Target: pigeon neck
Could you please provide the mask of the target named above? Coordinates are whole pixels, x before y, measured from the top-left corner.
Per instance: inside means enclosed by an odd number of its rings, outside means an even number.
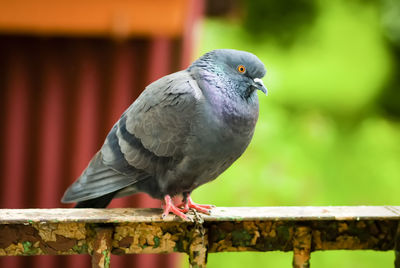
[[[226,79],[225,75],[218,71],[217,68],[211,70],[193,67],[192,72],[192,76],[197,82],[205,97],[210,104],[215,114],[220,118],[236,133],[240,133],[245,136],[251,134],[258,117],[258,100],[256,92],[252,91],[247,93],[249,96],[242,96],[240,92],[246,93],[246,91],[235,87],[241,86],[232,80]]]

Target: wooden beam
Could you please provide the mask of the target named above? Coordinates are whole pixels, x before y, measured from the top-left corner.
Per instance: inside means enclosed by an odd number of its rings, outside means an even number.
[[[294,251],[293,267],[309,267],[311,252],[318,250],[356,249],[385,251],[394,250],[398,256],[400,207],[391,206],[363,207],[263,207],[241,208],[214,208],[210,216],[190,212],[188,221],[170,215],[163,220],[161,216],[161,209],[23,209],[0,209],[0,256],[20,255],[67,254],[92,254],[93,267],[107,267],[110,253],[117,254],[166,253],[179,252],[187,253],[192,267],[205,267],[208,252],[260,251]],[[397,258],[396,262],[397,268],[399,262]]]
[[[7,33],[17,33],[47,35],[67,35],[104,36],[126,37],[133,36],[149,36],[160,35],[170,37],[182,36],[188,10],[188,1],[182,0],[171,0],[167,1],[159,0],[146,1],[136,0],[127,1],[123,0],[86,0],[78,1],[60,0],[56,1],[40,0],[31,1],[29,0],[14,0],[12,1],[0,0],[0,8],[1,12],[0,21],[0,32]]]
[[[212,209],[211,215],[200,215],[205,222],[224,221],[251,221],[255,220],[290,221],[303,221],[350,220],[358,221],[361,220],[400,220],[400,206],[328,206],[326,207],[223,207],[219,207]],[[179,222],[183,220],[176,217],[171,214],[164,219],[161,218],[162,210],[155,208],[146,209],[134,208],[114,208],[112,209],[0,209],[0,224],[32,223],[77,222],[91,223],[152,222]],[[194,214],[189,214],[189,220],[194,221],[196,217]]]
[[[299,226],[294,229],[293,247],[293,254],[294,252],[293,261],[293,267],[298,268],[309,268],[310,264],[309,262],[310,260],[310,256],[312,244],[312,232],[310,227],[308,226]]]
[[[111,255],[112,247],[112,243],[113,227],[100,227],[94,228],[94,233],[90,244],[90,250],[92,258],[92,268],[109,268],[110,266]]]
[[[400,268],[400,220],[399,223],[397,227],[397,230],[395,238],[395,245],[394,249],[395,253],[395,268]]]

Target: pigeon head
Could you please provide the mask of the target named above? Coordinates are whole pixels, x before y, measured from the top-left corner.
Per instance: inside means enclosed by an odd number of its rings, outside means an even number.
[[[267,90],[261,79],[266,73],[265,67],[261,60],[253,54],[248,52],[230,49],[216,49],[205,54],[192,64],[191,68],[199,68],[205,72],[210,72],[216,75],[231,88],[233,88],[246,97],[258,89],[267,94]]]

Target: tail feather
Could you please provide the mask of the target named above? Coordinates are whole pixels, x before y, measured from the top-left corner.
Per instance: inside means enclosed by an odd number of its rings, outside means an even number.
[[[132,174],[128,176],[118,172],[105,165],[102,160],[101,152],[98,152],[93,158],[86,169],[82,174],[66,191],[61,201],[64,203],[80,202],[101,199],[101,200],[110,194],[112,196],[108,202],[102,201],[103,202],[97,201],[95,203],[99,202],[107,205],[118,191],[141,180],[146,179],[148,175],[138,170],[137,174]]]
[[[116,191],[115,191],[96,198],[91,199],[82,201],[77,203],[75,207],[76,208],[103,208],[107,207],[116,194],[118,192]]]

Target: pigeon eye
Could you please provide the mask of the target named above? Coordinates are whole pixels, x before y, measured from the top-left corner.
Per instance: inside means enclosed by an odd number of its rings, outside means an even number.
[[[237,68],[238,72],[242,74],[245,73],[246,69],[245,66],[241,65],[240,64]]]

